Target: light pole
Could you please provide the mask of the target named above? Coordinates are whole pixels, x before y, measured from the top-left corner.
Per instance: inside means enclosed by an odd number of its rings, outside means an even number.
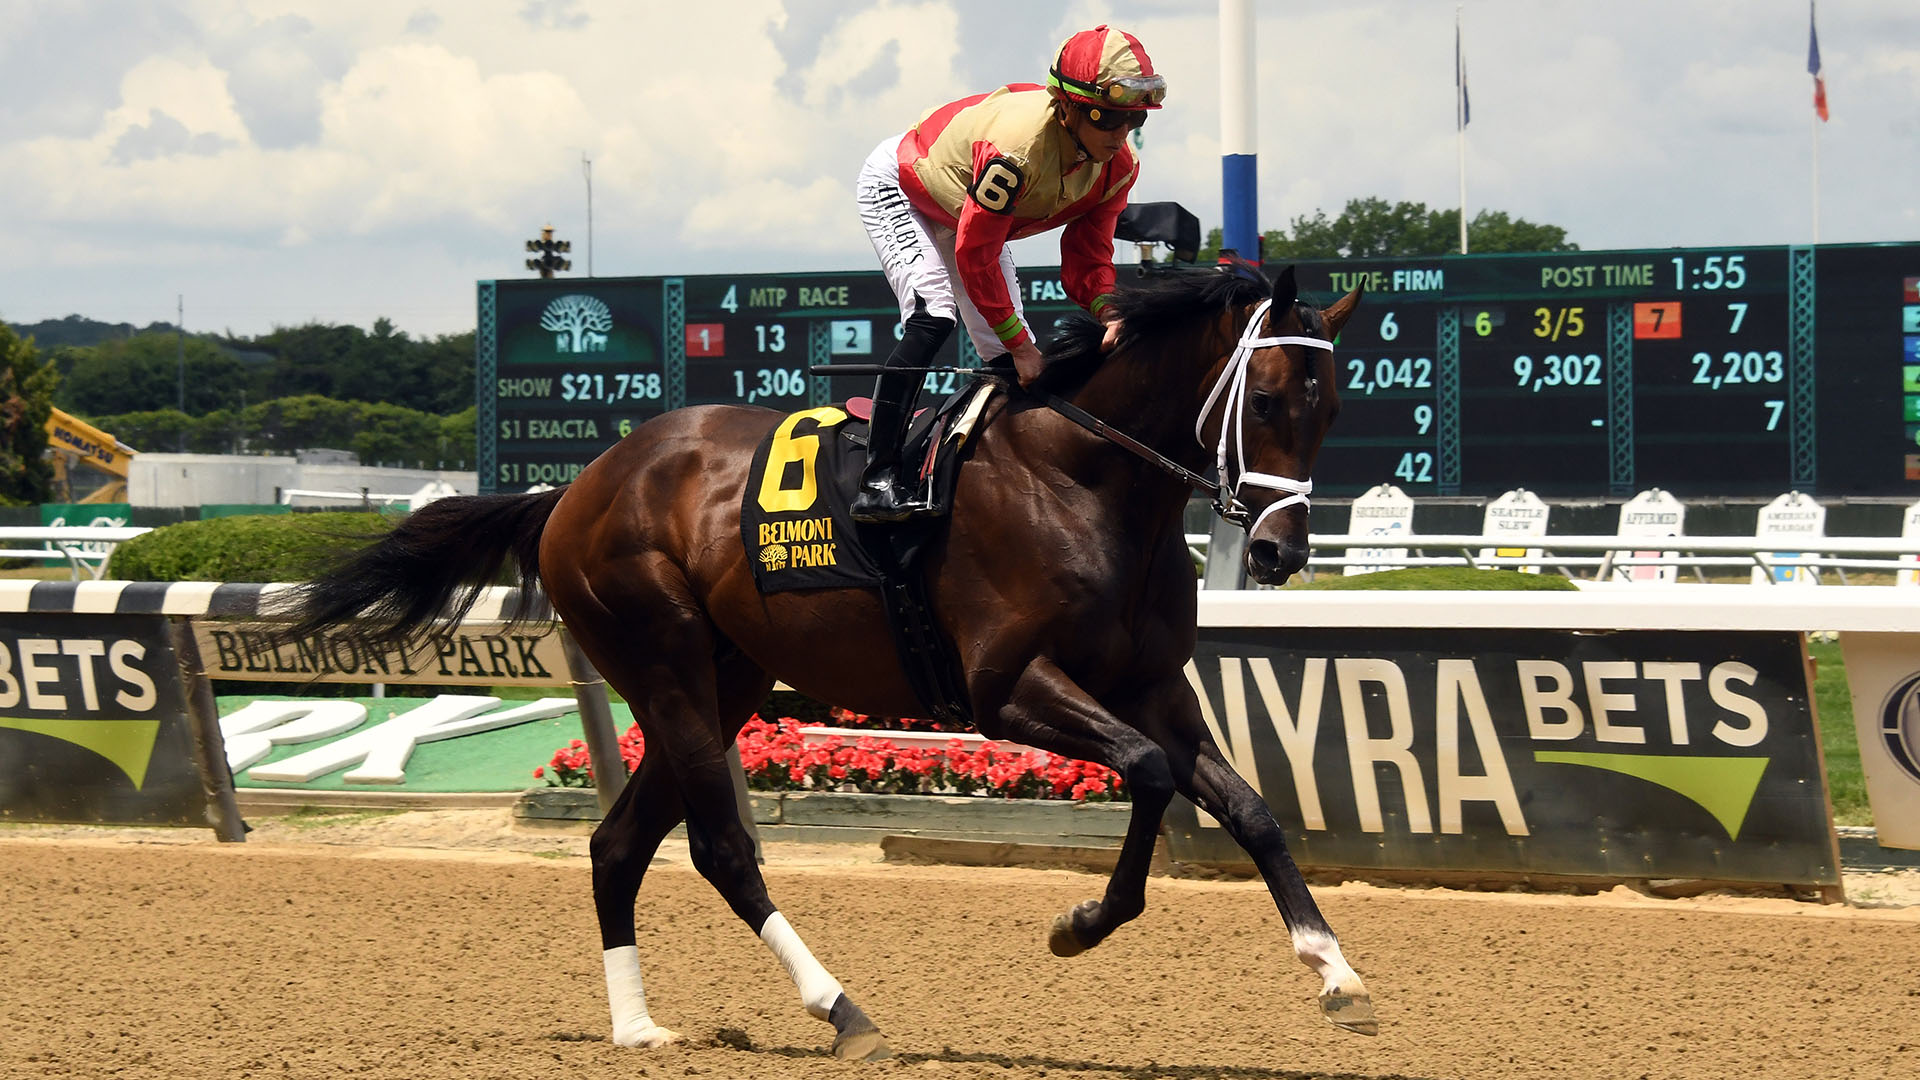
[[[177,314],[176,333],[177,355],[177,407],[182,416],[182,422],[179,430],[178,445],[179,452],[184,453],[186,449],[184,354],[184,294],[177,294]]]
[[[570,241],[553,239],[553,226],[547,225],[542,228],[540,240],[526,240],[526,250],[540,253],[539,257],[525,260],[526,268],[537,271],[542,279],[553,278],[555,271],[571,270],[571,262],[558,254],[570,251]]]

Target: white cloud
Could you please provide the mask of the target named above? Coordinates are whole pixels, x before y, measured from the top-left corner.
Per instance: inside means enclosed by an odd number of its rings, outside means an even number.
[[[866,240],[858,221],[851,186],[822,176],[801,187],[778,178],[754,179],[697,199],[689,210],[679,236],[696,247],[736,246],[751,237],[754,244],[770,250],[797,251],[828,251]]]
[[[1216,5],[1140,0],[1043,5],[1007,0],[746,0],[717,4],[415,0],[175,0],[114,21],[88,14],[25,17],[0,6],[1,53],[51,89],[47,103],[0,102],[0,196],[40,263],[0,270],[0,296],[13,319],[85,313],[140,321],[166,314],[134,306],[184,290],[231,302],[235,329],[291,311],[356,318],[412,312],[422,332],[471,325],[472,278],[519,275],[522,240],[549,221],[581,251],[586,214],[580,155],[593,158],[596,271],[603,274],[866,268],[873,262],[847,192],[869,149],[934,106],[1005,80],[1037,80],[1062,37],[1101,20],[1135,31],[1170,81],[1172,96],[1148,126],[1137,200],[1179,200],[1211,226],[1220,218]],[[1567,227],[1583,247],[1798,242],[1808,238],[1809,87],[1804,65],[1806,7],[1800,0],[1622,0],[1602,13],[1583,0],[1472,0],[1465,16],[1475,115],[1468,139],[1469,203]],[[1260,221],[1269,228],[1368,194],[1450,207],[1456,198],[1451,6],[1414,0],[1357,0],[1341,7],[1259,6]],[[1821,130],[1824,241],[1916,239],[1920,152],[1920,14],[1909,0],[1858,0],[1820,10],[1833,120]],[[1019,259],[1051,262],[1057,240],[1022,242]],[[31,67],[47,50],[77,58],[69,70]]]
[[[105,114],[94,138],[116,138],[127,129],[147,122],[152,112],[162,112],[182,124],[192,134],[210,134],[235,143],[249,142],[249,134],[236,109],[228,89],[226,73],[204,57],[195,57],[190,61],[171,56],[154,56],[138,64],[121,79],[119,105]]]

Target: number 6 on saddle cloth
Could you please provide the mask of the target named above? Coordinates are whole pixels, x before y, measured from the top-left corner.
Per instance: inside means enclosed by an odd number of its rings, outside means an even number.
[[[961,722],[969,719],[957,658],[933,621],[917,561],[927,539],[945,524],[962,461],[987,404],[1001,388],[998,379],[978,378],[935,410],[922,410],[909,426],[901,457],[922,463],[916,473],[920,499],[930,510],[907,521],[888,525],[857,525],[848,512],[863,470],[870,401],[850,399],[846,409],[824,406],[789,414],[754,451],[741,508],[741,532],[758,590],[764,595],[794,589],[879,586],[889,611],[896,647],[916,694],[937,718]]]
[[[823,406],[789,414],[754,452],[741,509],[742,536],[760,593],[768,594],[792,589],[879,585],[898,546],[873,544],[881,535],[904,531],[917,539],[929,531],[855,525],[848,512],[865,459],[867,401],[856,398],[844,408]],[[906,436],[904,458],[922,462],[916,474],[922,497],[933,512],[915,520],[936,521],[950,510],[958,467],[978,420],[998,383],[983,378],[947,400],[937,411],[923,410],[913,421]]]

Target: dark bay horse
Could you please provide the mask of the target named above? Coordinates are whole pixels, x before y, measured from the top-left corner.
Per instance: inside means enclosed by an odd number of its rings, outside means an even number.
[[[410,639],[459,614],[511,555],[526,586],[542,583],[554,609],[601,674],[631,703],[649,752],[591,841],[593,883],[616,1043],[651,1047],[675,1038],[649,1015],[635,943],[635,899],[651,858],[665,835],[684,819],[694,866],[780,959],[809,1013],[835,1026],[834,1054],[862,1060],[888,1053],[880,1032],[811,953],[770,899],[735,803],[724,752],[779,678],[806,695],[869,714],[914,715],[924,712],[898,662],[877,590],[844,588],[759,594],[739,531],[747,463],[781,415],[761,408],[714,406],[680,409],[643,424],[559,491],[449,498],[429,504],[340,568],[301,587],[294,635],[350,620],[391,640]],[[1341,1029],[1375,1034],[1373,1004],[1308,891],[1268,806],[1230,767],[1210,736],[1183,670],[1195,647],[1197,595],[1182,522],[1190,486],[1020,392],[996,399],[958,484],[949,530],[925,560],[936,617],[957,650],[975,723],[982,734],[1104,764],[1123,775],[1133,798],[1129,828],[1105,894],[1057,917],[1047,943],[1059,957],[1082,953],[1143,912],[1149,862],[1165,808],[1177,791],[1219,820],[1258,865],[1288,927],[1297,956],[1320,976],[1322,1014]],[[1298,301],[1290,268],[1273,284],[1215,271],[1145,280],[1119,292],[1124,332],[1111,354],[1099,355],[1100,328],[1089,320],[1070,325],[1049,345],[1049,368],[1075,384],[1061,396],[1187,468],[1219,476],[1235,513],[1249,523],[1248,571],[1259,582],[1282,582],[1307,560],[1307,476],[1339,406],[1331,344],[1360,298],[1353,292],[1323,312]]]

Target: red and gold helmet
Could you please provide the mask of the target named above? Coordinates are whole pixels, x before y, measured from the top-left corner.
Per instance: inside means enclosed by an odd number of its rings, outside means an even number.
[[[1156,73],[1143,45],[1132,35],[1103,24],[1074,34],[1061,45],[1047,81],[1049,91],[1058,98],[1080,104],[1118,110],[1160,109],[1166,87],[1164,78]]]

